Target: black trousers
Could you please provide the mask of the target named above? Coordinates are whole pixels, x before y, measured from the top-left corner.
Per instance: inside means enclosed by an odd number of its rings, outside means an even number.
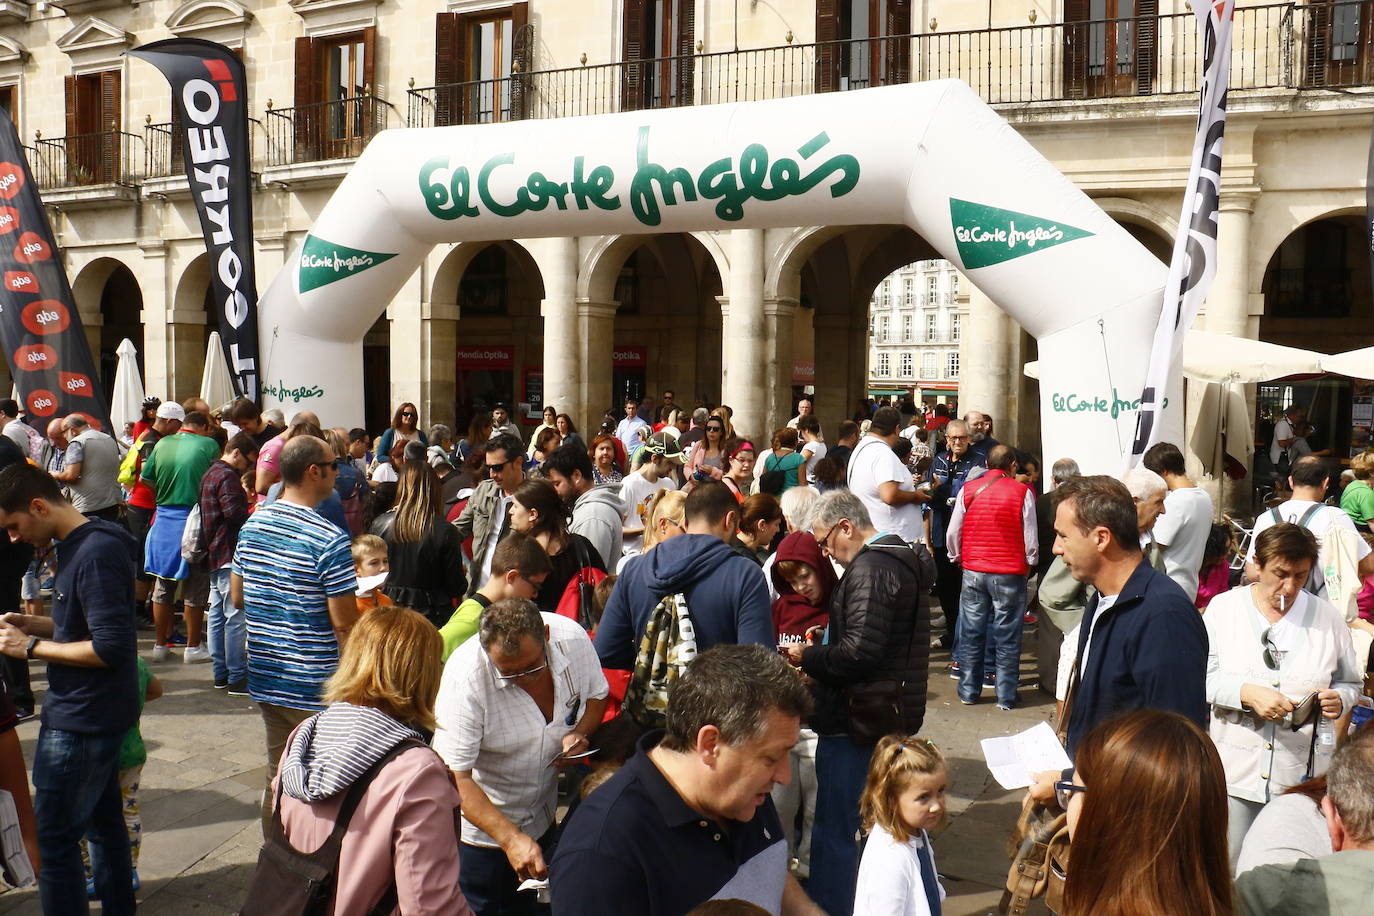
[[[947,631],[951,644],[957,629],[962,578],[962,570],[960,566],[950,562],[947,549],[943,546],[937,546],[933,552],[936,565],[937,577],[935,592],[945,616]]]

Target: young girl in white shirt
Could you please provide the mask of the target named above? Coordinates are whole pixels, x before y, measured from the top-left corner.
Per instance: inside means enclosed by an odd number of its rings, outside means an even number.
[[[867,835],[858,876],[854,910],[855,916],[940,916],[944,890],[938,880],[928,831],[941,825],[946,819],[947,770],[941,753],[931,742],[915,737],[887,736],[878,743],[871,759],[867,784],[861,800],[862,827]]]

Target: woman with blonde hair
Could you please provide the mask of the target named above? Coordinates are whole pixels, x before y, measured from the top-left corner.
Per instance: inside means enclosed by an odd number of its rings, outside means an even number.
[[[650,501],[645,513],[643,544],[640,553],[634,556],[625,556],[620,559],[617,566],[617,573],[623,570],[629,561],[650,551],[655,545],[685,532],[685,505],[687,494],[680,490],[660,490]]]
[[[424,743],[423,735],[434,728],[434,707],[442,672],[440,635],[422,616],[402,606],[375,608],[355,624],[325,694],[326,709],[303,722],[290,734],[272,790],[276,798],[269,832],[285,839],[295,849],[308,852],[320,848],[361,790],[342,838],[331,911],[338,914],[392,912],[470,916],[471,911],[459,888],[459,852],[456,820],[459,798],[444,761]],[[253,894],[271,892],[265,881],[250,888],[244,912],[258,912],[268,901]]]
[[[422,462],[406,462],[402,465],[394,508],[378,517],[372,524],[370,532],[387,542],[389,573],[381,591],[398,604],[417,609],[438,628],[452,616],[455,599],[461,600],[466,592],[467,581],[464,572],[461,541],[456,529],[445,521],[442,485],[433,469]]]

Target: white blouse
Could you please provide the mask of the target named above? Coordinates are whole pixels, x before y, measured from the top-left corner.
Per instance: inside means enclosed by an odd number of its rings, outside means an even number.
[[[866,843],[859,870],[853,912],[855,916],[932,916],[922,880],[918,851],[924,846],[929,847],[932,871],[936,871],[933,848],[925,831],[905,841],[899,841],[886,829],[875,826]],[[939,899],[944,900],[945,891],[936,878]]]

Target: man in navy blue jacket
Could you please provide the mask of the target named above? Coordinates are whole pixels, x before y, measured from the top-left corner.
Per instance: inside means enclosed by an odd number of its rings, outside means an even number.
[[[1106,718],[1140,708],[1176,711],[1205,727],[1207,715],[1205,690],[1208,644],[1200,613],[1180,586],[1145,562],[1140,549],[1136,509],[1127,488],[1119,481],[1102,475],[1071,479],[1053,492],[1056,508],[1054,553],[1063,557],[1073,578],[1094,586],[1098,594],[1086,607],[1080,634],[1077,668],[1071,694],[1067,747],[1070,758],[1086,733]]]
[[[699,654],[718,644],[758,644],[774,648],[776,640],[766,583],[758,564],[734,552],[728,542],[738,529],[739,504],[726,485],[713,481],[697,485],[688,496],[684,508],[686,533],[661,542],[644,554],[630,561],[618,578],[596,632],[595,646],[604,667],[623,670],[633,667],[637,649],[652,610],[665,595],[683,592],[693,625]]]
[[[135,540],[123,528],[109,521],[87,518],[64,499],[54,478],[30,464],[15,464],[0,472],[0,521],[11,539],[41,546],[56,540],[56,570],[51,618],[9,613],[0,618],[0,651],[9,657],[47,660],[49,684],[34,761],[35,810],[41,865],[38,878],[44,913],[86,913],[87,899],[79,840],[88,837],[97,895],[106,914],[135,912],[130,853],[116,768],[124,734],[139,720],[134,611]]]

